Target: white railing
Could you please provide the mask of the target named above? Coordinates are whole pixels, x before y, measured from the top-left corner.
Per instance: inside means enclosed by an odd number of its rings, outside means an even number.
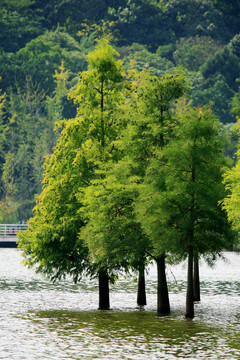
[[[0,236],[16,236],[18,231],[21,230],[21,231],[26,230],[27,230],[28,226],[27,224],[0,224]]]

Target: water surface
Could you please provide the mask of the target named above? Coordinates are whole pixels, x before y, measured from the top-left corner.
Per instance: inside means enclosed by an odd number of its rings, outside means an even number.
[[[135,359],[140,360],[153,359],[240,359],[240,257],[234,253],[225,253],[226,261],[218,260],[213,269],[202,263],[200,268],[202,296],[202,301],[195,306],[196,316],[193,321],[184,319],[186,280],[186,263],[167,268],[172,314],[167,317],[156,317],[156,266],[150,266],[147,276],[147,305],[144,312],[136,309],[136,281],[132,278],[122,278],[111,289],[111,311],[97,311],[98,301],[97,281],[86,279],[76,286],[69,279],[63,282],[53,284],[22,265],[19,251],[15,249],[0,249],[0,304],[1,308],[0,347],[0,359],[13,360],[27,359],[25,360],[46,359],[56,360],[73,359]]]

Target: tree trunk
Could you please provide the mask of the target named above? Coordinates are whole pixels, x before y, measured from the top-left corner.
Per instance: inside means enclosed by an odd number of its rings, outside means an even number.
[[[145,279],[145,273],[144,264],[139,268],[138,283],[137,301],[137,305],[141,307],[147,304],[146,299]]]
[[[162,255],[156,259],[157,265],[158,282],[157,289],[157,311],[159,315],[166,315],[170,313],[170,307],[168,291],[166,276],[165,267],[165,256],[164,254]]]
[[[99,310],[109,310],[110,306],[109,291],[109,279],[108,274],[106,269],[101,269],[99,272],[98,278],[99,280]]]
[[[194,318],[194,303],[193,284],[193,249],[192,246],[189,250],[188,259],[188,266],[187,285],[186,304],[186,310],[185,317],[188,318]]]
[[[199,271],[199,257],[197,252],[195,252],[194,255],[194,270],[193,281],[194,281],[193,285],[194,297],[194,301],[200,301],[200,288]]]

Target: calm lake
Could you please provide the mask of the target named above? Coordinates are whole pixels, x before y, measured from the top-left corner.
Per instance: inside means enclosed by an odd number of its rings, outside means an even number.
[[[132,278],[123,278],[111,287],[111,311],[98,311],[98,290],[96,281],[86,279],[76,286],[69,280],[53,284],[22,265],[22,259],[17,249],[0,249],[0,315],[1,319],[0,336],[0,359],[58,360],[71,359],[125,359],[148,360],[161,359],[240,359],[240,256],[234,253],[225,253],[225,261],[219,259],[214,268],[210,268],[202,261],[200,267],[202,301],[195,306],[195,317],[193,321],[184,319],[183,313],[185,304],[186,278],[186,264],[167,267],[172,314],[167,317],[156,317],[156,269],[154,265],[150,267],[146,279],[148,304],[143,312],[136,309],[136,294],[137,282]]]

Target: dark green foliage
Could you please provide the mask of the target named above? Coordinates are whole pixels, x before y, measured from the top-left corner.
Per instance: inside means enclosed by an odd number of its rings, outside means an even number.
[[[211,102],[215,113],[216,113],[223,123],[233,122],[234,118],[231,113],[231,105],[232,99],[238,88],[238,79],[240,76],[240,68],[239,57],[233,53],[235,41],[225,46],[214,54],[208,57],[207,59],[200,68],[203,78],[198,85],[194,87],[191,95],[195,106],[200,105],[205,105]],[[236,50],[237,48],[237,39],[236,41]]]
[[[27,219],[31,214],[31,210],[34,203],[34,195],[40,187],[41,179],[35,177],[33,168],[34,148],[36,144],[37,135],[44,129],[46,125],[44,116],[42,113],[43,108],[41,106],[44,94],[35,90],[29,82],[24,96],[19,89],[17,94],[11,93],[10,100],[9,114],[11,117],[8,126],[8,147],[5,159],[2,176],[5,195],[9,202],[14,204],[18,209],[20,220]],[[42,162],[38,164],[41,167]]]
[[[31,0],[23,0],[19,1],[13,0],[1,0],[0,17],[0,48],[6,52],[15,52],[26,45],[30,40],[37,36],[43,31],[41,23],[41,18],[35,15],[31,8],[33,1]]]
[[[215,78],[211,85],[205,86],[206,82],[210,82],[210,79],[202,82],[201,86],[196,87],[191,93],[191,97],[193,100],[193,104],[196,106],[201,105],[199,106],[210,104],[216,114],[220,118],[223,123],[234,122],[234,117],[230,114],[231,108],[231,102],[234,95],[234,91],[230,88],[224,76],[219,73]]]
[[[174,33],[171,28],[165,6],[161,3],[150,0],[142,0],[138,1],[128,1],[125,6],[121,4],[120,8],[115,8],[111,7],[109,10],[109,18],[116,23],[115,27],[118,31],[120,36],[119,35],[118,45],[130,45],[134,42],[137,42],[141,44],[147,44],[149,48],[153,51],[157,49],[159,45],[167,44],[174,41],[175,37]]]
[[[56,88],[53,96],[46,99],[45,93],[36,89],[31,82],[27,82],[24,92],[18,87],[17,93],[11,92],[10,96],[8,112],[9,120],[7,124],[6,132],[7,146],[5,146],[5,160],[2,171],[2,179],[4,186],[4,196],[18,214],[17,219],[22,221],[28,219],[32,214],[32,209],[35,202],[35,194],[40,192],[43,172],[42,168],[45,156],[51,153],[52,149],[56,145],[57,133],[53,132],[55,122],[61,120],[64,106],[64,99],[67,93],[66,84],[68,76],[63,67],[55,74]]]
[[[85,57],[85,54],[81,54],[81,50],[79,44],[68,34],[58,30],[54,32],[48,32],[31,41],[16,54],[16,62],[18,65],[15,71],[15,80],[18,84],[22,84],[29,77],[35,85],[39,85],[50,95],[54,89],[54,80],[53,76],[55,72],[64,60],[65,67],[71,71],[71,75],[70,80],[78,76],[78,72],[84,70],[87,65]]]
[[[53,79],[54,71],[61,65],[61,61],[64,60],[61,50],[60,46],[53,43],[49,41],[46,42],[40,39],[34,39],[18,52],[17,57],[18,64],[22,67],[18,70],[17,79],[18,83],[22,84],[26,80],[24,79],[30,78],[35,85],[41,83],[42,87],[46,91],[50,90],[53,91],[54,85]]]
[[[230,30],[231,28],[232,33],[235,33],[239,31],[240,23],[240,1],[238,0],[227,0],[229,1],[221,0],[212,0],[212,1],[216,8],[224,14],[225,18],[226,25],[227,25]]]
[[[229,46],[231,50],[236,56],[240,57],[240,34],[236,34],[233,38],[229,43]]]
[[[210,37],[202,36],[197,36],[195,37],[181,38],[176,44],[176,50],[173,55],[175,61],[177,65],[181,65],[191,71],[198,71],[201,65],[206,61],[208,57],[215,54],[221,47],[220,43],[214,40]]]
[[[120,48],[120,54],[123,59],[124,66],[126,69],[130,69],[134,68],[140,71],[143,70],[148,70],[152,75],[156,75],[158,76],[162,75],[169,70],[175,66],[171,61],[159,55],[158,52],[154,53],[147,50],[146,46],[138,44],[132,44],[132,46],[126,46]]]
[[[170,0],[166,1],[168,12],[168,20],[171,21],[171,27],[175,33],[177,38],[179,39],[183,37],[194,36],[208,36],[214,39],[220,40],[226,42],[231,37],[231,33],[229,32],[228,28],[225,23],[224,14],[215,8],[211,1],[207,0]]]
[[[236,79],[240,77],[240,65],[239,58],[230,50],[228,46],[225,47],[212,56],[210,56],[200,69],[201,72],[207,81],[209,85],[213,85],[216,81],[216,77],[219,75],[222,75],[228,85],[232,90],[236,91],[238,86],[237,87]]]

